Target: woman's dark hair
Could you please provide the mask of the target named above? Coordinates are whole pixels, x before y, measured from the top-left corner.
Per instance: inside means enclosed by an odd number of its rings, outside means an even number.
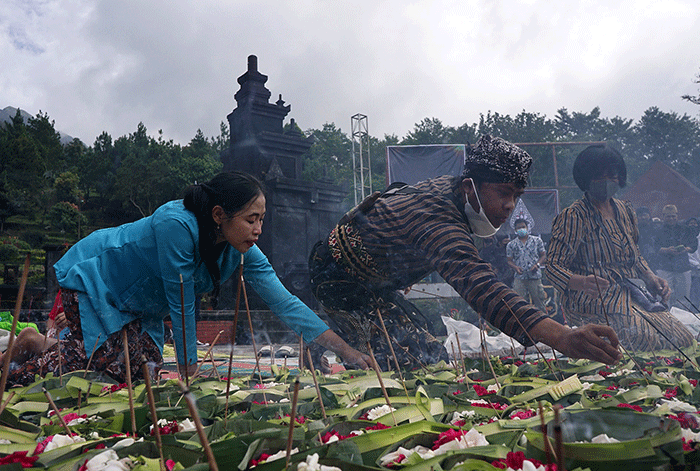
[[[214,287],[213,293],[213,302],[214,306],[219,292],[221,276],[217,261],[222,249],[215,246],[219,229],[212,218],[212,209],[218,205],[222,207],[227,216],[231,217],[236,213],[242,210],[259,195],[264,195],[264,188],[261,182],[253,176],[243,172],[233,171],[218,174],[207,182],[191,186],[185,191],[184,200],[184,207],[193,213],[197,219],[199,231],[199,250],[202,260],[211,276]]]
[[[617,173],[619,186],[622,188],[626,186],[627,169],[623,157],[618,151],[607,145],[592,145],[583,150],[577,157],[574,163],[573,170],[573,176],[576,183],[582,191],[587,191],[592,180],[598,179],[608,173]]]
[[[520,224],[525,224],[529,229],[529,224],[527,220],[523,218],[517,218],[514,222],[513,227],[517,227]]]

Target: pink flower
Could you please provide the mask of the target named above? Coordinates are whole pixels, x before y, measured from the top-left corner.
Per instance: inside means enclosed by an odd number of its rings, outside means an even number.
[[[486,395],[493,394],[493,391],[489,391],[484,387],[478,384],[473,384],[473,388],[478,396],[482,396]]]
[[[170,459],[168,459],[167,461],[166,459],[165,465],[168,471],[173,471],[173,470],[175,467],[176,463],[174,460]]]
[[[512,414],[511,414],[510,418],[512,419],[517,418],[522,420],[530,418],[536,416],[536,411],[531,409],[529,410],[523,411],[519,411]]]
[[[621,403],[617,405],[617,407],[622,408],[628,408],[634,410],[638,412],[643,412],[641,406],[637,405],[633,405],[625,403]]]
[[[39,456],[35,456],[27,457],[28,451],[17,451],[13,453],[4,457],[0,458],[0,465],[15,463],[20,463],[23,468],[29,468],[33,467],[33,464],[38,460]]]
[[[670,399],[676,397],[678,394],[678,388],[676,387],[672,387],[674,388],[669,388],[665,391],[664,396],[668,399]]]

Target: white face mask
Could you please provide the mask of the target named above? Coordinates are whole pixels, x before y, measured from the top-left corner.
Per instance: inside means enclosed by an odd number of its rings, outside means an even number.
[[[470,179],[476,198],[480,208],[479,212],[477,213],[469,202],[467,195],[465,193],[466,202],[464,206],[464,211],[469,221],[469,223],[476,236],[483,238],[491,237],[498,231],[499,227],[494,227],[489,220],[485,213],[477,192],[476,187],[472,179]]]

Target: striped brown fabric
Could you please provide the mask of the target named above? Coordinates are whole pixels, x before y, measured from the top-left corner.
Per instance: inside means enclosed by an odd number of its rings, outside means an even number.
[[[625,278],[641,278],[641,274],[649,269],[637,246],[638,234],[636,217],[629,203],[613,199],[616,216],[615,220],[604,220],[588,198],[584,197],[561,212],[553,222],[552,237],[547,251],[546,276],[562,295],[561,300],[568,321],[573,325],[581,325],[589,323],[606,324],[606,316],[622,342],[629,349],[646,351],[672,347],[669,342],[659,335],[656,328],[660,329],[680,347],[690,346],[693,341],[692,335],[678,320],[667,312],[642,312],[645,316],[655,324],[655,328],[634,309],[643,309],[633,302],[628,291],[619,285],[619,281]],[[567,290],[572,275],[586,275],[593,274],[610,282],[610,287],[593,298],[582,291]]]
[[[382,273],[391,274],[394,289],[405,288],[418,281],[434,270],[462,296],[486,320],[504,332],[526,345],[532,344],[513,316],[514,313],[525,328],[529,330],[546,316],[497,279],[490,265],[481,259],[474,243],[468,222],[461,208],[463,204],[458,193],[459,181],[458,177],[444,176],[412,185],[420,192],[407,194],[397,194],[381,198],[365,213],[359,213],[351,223],[360,234],[364,247]]]

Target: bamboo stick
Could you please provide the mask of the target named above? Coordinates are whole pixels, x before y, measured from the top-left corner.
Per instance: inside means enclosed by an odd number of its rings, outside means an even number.
[[[126,328],[122,328],[122,335],[126,372],[126,376],[128,391],[131,420],[132,435],[135,439],[136,435],[136,425],[133,392],[131,374],[130,363],[129,348],[127,332]]]
[[[20,311],[28,276],[30,264],[30,255],[28,252],[25,259],[24,268],[18,292],[15,308],[13,315],[13,321],[7,348],[3,358],[3,363],[2,373],[0,376],[0,403],[2,403],[4,393],[9,372],[9,368],[13,352],[15,332],[16,330]]]
[[[156,443],[159,453],[159,462],[161,471],[166,471],[165,461],[163,451],[161,436],[158,424],[158,420],[155,402],[155,397],[151,385],[151,381],[150,374],[145,356],[142,356],[142,369],[147,392],[149,405],[156,439]]]
[[[226,420],[228,416],[228,408],[229,404],[230,388],[232,369],[233,355],[236,337],[239,310],[240,306],[240,295],[243,278],[243,269],[244,255],[241,254],[239,273],[238,277],[235,304],[234,319],[231,331],[229,360],[227,380],[226,393],[225,412],[224,419]]]
[[[289,469],[289,462],[291,454],[292,445],[293,437],[294,423],[296,418],[296,409],[297,405],[299,388],[300,384],[299,382],[299,378],[297,377],[294,383],[292,406],[290,413],[290,421],[287,440],[286,447],[285,469]],[[304,354],[300,351],[300,357]]]
[[[180,386],[188,406],[192,419],[194,420],[198,435],[208,461],[210,471],[218,471],[218,466],[209,443],[200,418],[196,405],[194,397],[184,383],[180,382]]]
[[[316,391],[319,401],[320,406],[322,413],[323,418],[327,420],[327,416],[321,393],[319,384],[317,379],[314,365],[312,359],[311,353],[309,348],[307,346],[306,352]]]

